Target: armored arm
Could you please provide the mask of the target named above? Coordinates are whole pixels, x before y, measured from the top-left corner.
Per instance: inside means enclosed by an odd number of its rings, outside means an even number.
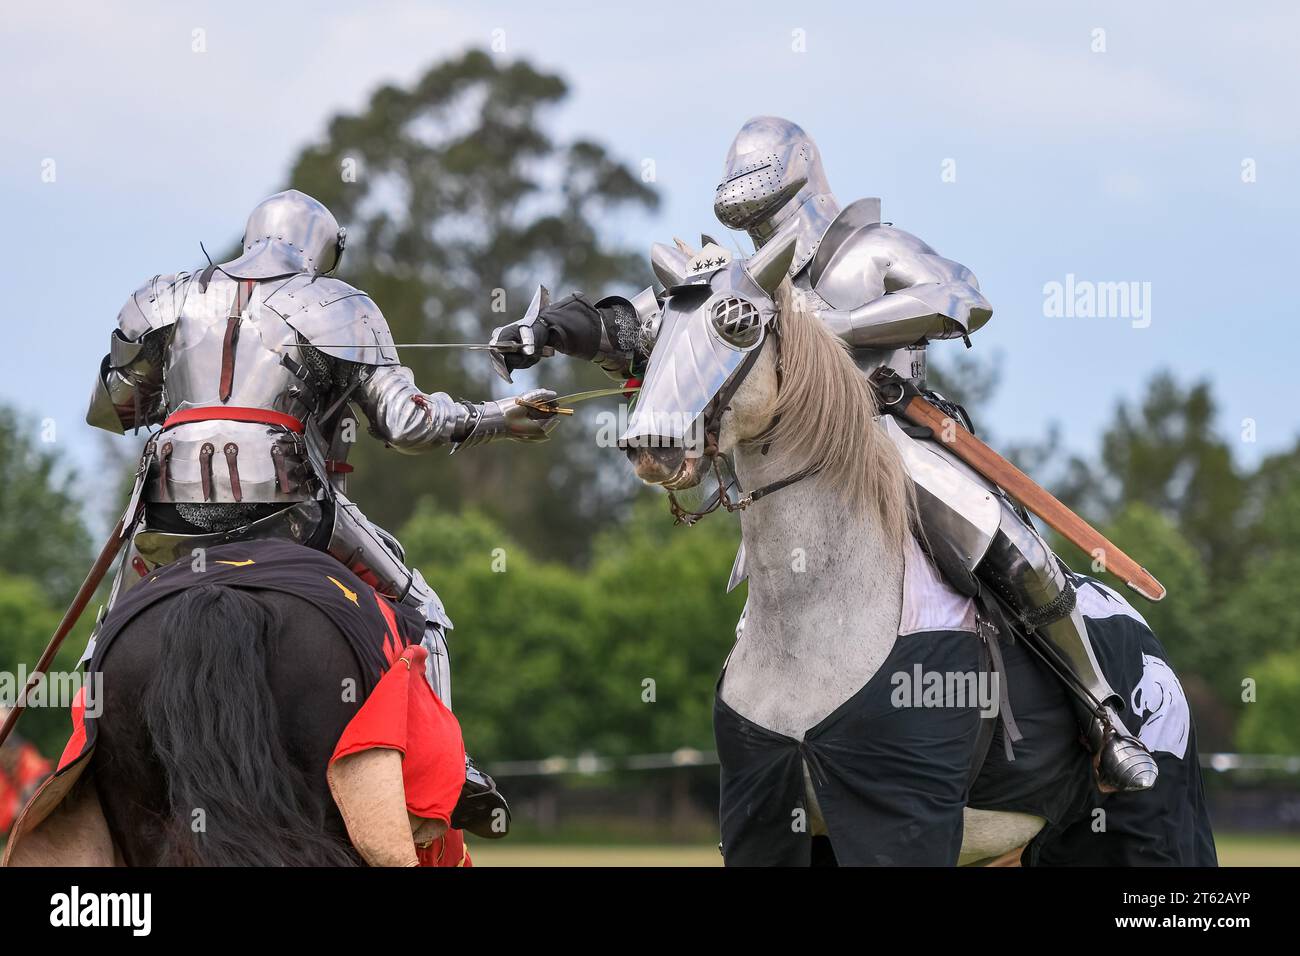
[[[619,296],[609,296],[593,304],[580,292],[545,307],[533,318],[526,318],[494,330],[491,342],[495,344],[523,343],[524,352],[505,353],[506,364],[511,370],[530,367],[540,360],[542,349],[548,346],[559,352],[594,363],[613,379],[623,381],[642,370],[648,357],[648,344],[657,323],[659,304],[653,288],[648,288],[630,299]]]
[[[190,277],[186,272],[174,275],[157,276],[134,293],[119,313],[117,326],[112,335],[109,352],[102,360],[86,416],[88,424],[117,433],[159,422],[164,411],[161,401],[166,346]]]
[[[412,371],[404,366],[367,367],[355,394],[355,400],[369,422],[372,433],[400,452],[415,455],[439,445],[474,445],[506,438],[522,441],[544,441],[558,419],[520,404],[520,400],[545,403],[556,397],[555,393],[546,389],[534,389],[518,397],[480,403],[456,401],[443,392],[425,394],[415,383]]]
[[[863,304],[848,308],[827,307],[816,311],[819,317],[851,346],[900,347],[931,339],[964,338],[988,322],[993,308],[981,293],[974,273],[960,264],[940,256],[924,242],[901,230],[879,226],[858,234],[856,247],[833,260],[816,287],[843,288],[847,272],[850,287],[861,280]],[[843,291],[836,298],[843,302]]]
[[[556,396],[548,390],[537,389],[515,398],[479,403],[454,401],[445,393],[426,394],[416,385],[412,371],[398,363],[397,351],[385,317],[369,296],[342,281],[328,277],[301,276],[282,284],[265,300],[311,347],[334,361],[346,363],[354,370],[341,378],[356,384],[351,396],[369,421],[371,433],[399,451],[412,455],[442,444],[477,444],[502,438],[541,442],[556,423],[555,417],[521,405],[519,400],[545,402]]]

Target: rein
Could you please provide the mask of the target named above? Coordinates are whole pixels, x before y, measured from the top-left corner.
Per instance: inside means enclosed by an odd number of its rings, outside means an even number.
[[[714,492],[699,511],[691,511],[680,506],[672,491],[668,492],[670,511],[675,519],[675,524],[693,525],[695,522],[722,507],[729,512],[743,511],[760,498],[789,486],[817,472],[817,468],[809,468],[741,495],[738,499],[733,501],[728,494],[729,481],[723,479],[719,457],[715,455],[713,459],[713,468],[719,488]]]
[[[705,409],[705,454],[712,458],[712,467],[718,487],[697,512],[681,507],[672,491],[668,491],[669,507],[675,523],[690,526],[721,507],[731,513],[743,511],[759,499],[796,483],[816,473],[820,469],[810,467],[746,493],[737,486],[741,493],[739,498],[733,501],[728,492],[731,481],[725,478],[722,471],[721,457],[717,452],[718,433],[716,423],[710,420],[716,412],[719,419],[729,406],[730,400],[751,372],[766,345],[766,341],[750,354]],[[778,355],[776,372],[778,392],[782,379],[782,366]],[[777,422],[778,415],[762,434],[768,434]],[[773,325],[772,334],[779,341],[778,330]],[[762,450],[766,455],[770,442]]]

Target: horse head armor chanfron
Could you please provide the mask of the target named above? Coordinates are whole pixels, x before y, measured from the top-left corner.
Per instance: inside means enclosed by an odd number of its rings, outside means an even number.
[[[777,318],[776,291],[786,274],[794,249],[793,239],[764,247],[748,259],[738,259],[713,242],[694,254],[657,243],[652,251],[652,267],[667,290],[657,337],[637,401],[619,445],[625,448],[665,448],[682,450],[699,446],[691,438],[705,422],[707,409],[721,396],[723,406],[738,382],[738,372],[755,358]]]

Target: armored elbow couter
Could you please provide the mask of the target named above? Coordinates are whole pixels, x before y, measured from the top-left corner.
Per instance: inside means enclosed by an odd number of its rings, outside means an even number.
[[[109,353],[103,358],[87,411],[86,421],[93,426],[117,433],[147,424],[155,411],[161,383],[161,344],[150,332],[133,341],[116,329],[112,335]]]
[[[818,310],[815,314],[850,345],[864,347],[898,347],[936,339],[964,338],[986,324],[992,314],[992,307],[974,286],[961,284],[914,287],[887,294],[855,309],[843,310],[829,308]]]
[[[132,394],[114,374],[108,364],[108,357],[105,357],[93,388],[86,415],[86,422],[92,426],[119,434],[125,432],[126,424],[120,409],[124,410],[134,404]]]

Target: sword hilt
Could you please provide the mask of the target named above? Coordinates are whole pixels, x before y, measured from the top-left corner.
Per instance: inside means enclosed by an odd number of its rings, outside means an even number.
[[[575,410],[571,408],[564,408],[548,403],[520,398],[516,398],[516,403],[521,406],[542,414],[555,415],[573,415]]]

